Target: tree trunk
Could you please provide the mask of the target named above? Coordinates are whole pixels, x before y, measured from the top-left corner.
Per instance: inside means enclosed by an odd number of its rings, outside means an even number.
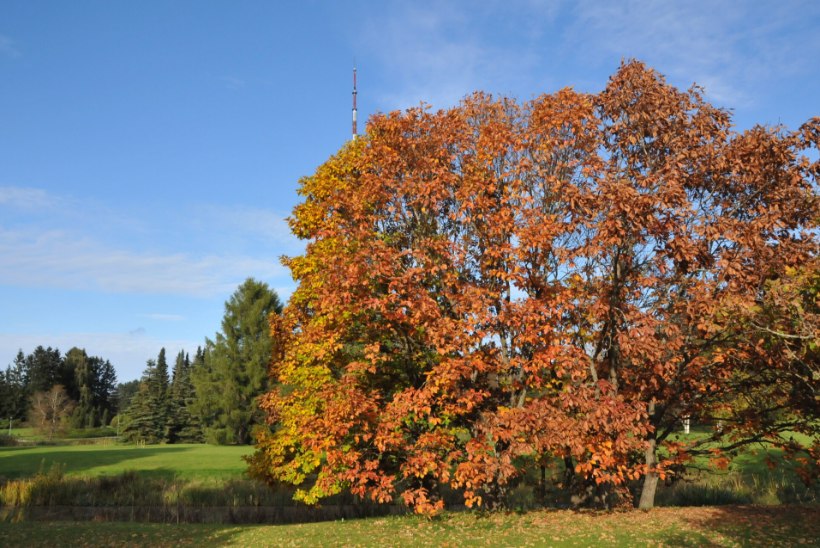
[[[644,478],[639,504],[639,508],[644,509],[653,508],[656,491],[659,477],[655,469],[657,463],[656,452],[656,441],[653,435],[648,441],[648,445],[645,451],[645,460],[648,470]]]

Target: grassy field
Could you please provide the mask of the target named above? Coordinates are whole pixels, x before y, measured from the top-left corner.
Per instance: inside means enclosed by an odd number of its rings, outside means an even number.
[[[124,500],[150,505],[156,504],[155,498],[164,504],[239,505],[241,501],[253,501],[252,505],[293,505],[287,492],[274,493],[264,486],[245,478],[246,464],[241,457],[254,451],[249,446],[171,445],[137,446],[135,445],[99,445],[0,447],[0,481],[30,478],[40,473],[32,504],[48,495],[49,504],[84,505],[80,501],[90,499],[100,506],[118,505]],[[779,461],[779,450],[748,450],[737,458],[728,471],[693,474],[686,480],[669,486],[660,485],[656,502],[657,506],[683,506],[745,504],[820,503],[820,485],[806,486],[796,478],[791,463],[779,462],[776,469],[770,470],[765,464],[766,455]],[[514,489],[508,502],[511,509],[531,509],[539,506],[534,481]],[[115,494],[109,482],[93,480],[95,478],[113,478],[120,488]],[[62,480],[42,478],[42,474],[51,472],[56,467]],[[117,478],[130,471],[130,476]],[[328,500],[327,505],[340,503]]]
[[[191,479],[232,479],[242,477],[247,466],[241,457],[252,453],[255,448],[247,446],[175,445],[135,446],[134,445],[102,445],[11,447],[0,448],[0,478],[14,479],[31,476],[40,471],[47,471],[55,464],[61,465],[66,476],[89,476],[112,475],[131,470],[138,471],[144,475],[158,477],[175,477]]]
[[[380,546],[413,545],[449,546],[504,545],[538,546],[645,545],[816,545],[820,534],[820,505],[754,506],[747,503],[818,502],[817,489],[801,487],[787,466],[771,472],[764,463],[766,453],[750,451],[742,455],[727,474],[709,474],[659,491],[658,504],[691,505],[685,508],[657,508],[649,512],[640,511],[604,513],[557,510],[537,510],[524,513],[446,513],[432,521],[412,515],[283,525],[233,525],[214,523],[187,523],[163,524],[134,522],[86,522],[26,520],[25,510],[0,520],[0,546],[165,546],[188,545],[225,546]],[[241,457],[254,451],[252,447],[225,447],[198,445],[125,446],[103,445],[0,447],[0,479],[12,480],[5,485],[27,484],[29,500],[35,506],[146,506],[173,510],[178,507],[263,506],[292,505],[286,492],[276,493],[244,477],[246,465]],[[701,506],[705,504],[736,504],[732,506]]]
[[[672,546],[695,545],[722,546],[783,546],[816,545],[820,534],[820,506],[791,506],[769,507],[742,506],[674,509],[661,508],[646,512],[603,513],[562,511],[536,511],[523,514],[499,513],[485,515],[470,513],[447,513],[434,520],[408,516],[277,526],[241,526],[229,525],[44,522],[0,523],[0,545],[17,546],[176,546],[195,545],[214,546],[554,546]]]

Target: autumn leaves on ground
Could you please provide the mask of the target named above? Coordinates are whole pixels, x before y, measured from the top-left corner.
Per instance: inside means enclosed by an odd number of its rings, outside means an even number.
[[[257,450],[250,459],[251,477],[292,492],[299,503],[318,504],[344,494],[377,503],[399,504],[420,515],[341,523],[271,527],[100,525],[99,534],[135,543],[184,541],[245,544],[572,544],[798,543],[819,538],[817,506],[631,510],[652,508],[663,485],[684,485],[693,468],[728,469],[736,456],[756,447],[767,466],[790,471],[785,501],[805,502],[791,487],[818,481],[820,450],[818,330],[818,195],[820,118],[795,129],[758,127],[739,133],[732,129],[730,114],[705,102],[697,88],[681,92],[638,61],[623,64],[599,95],[566,89],[524,103],[477,93],[445,111],[414,109],[372,117],[365,132],[300,183],[304,200],[292,213],[291,228],[306,244],[305,255],[284,259],[299,286],[280,316],[270,317],[274,345],[271,373],[274,388],[259,401],[268,424],[257,431]],[[100,544],[90,525],[51,524],[54,532]],[[509,514],[521,489],[529,489],[528,503],[572,509]],[[448,506],[461,505],[498,513],[445,513]],[[32,523],[3,533],[34,535]],[[680,435],[684,423],[696,426],[698,435]]]
[[[774,507],[670,508],[641,511],[607,513],[546,510],[522,514],[500,512],[482,515],[468,514],[446,514],[435,520],[409,517],[340,521],[308,524],[251,526],[191,524],[25,522],[11,526],[0,524],[0,535],[8,546],[190,546],[451,546],[635,546],[812,546],[820,536],[820,512],[816,506],[808,507]]]

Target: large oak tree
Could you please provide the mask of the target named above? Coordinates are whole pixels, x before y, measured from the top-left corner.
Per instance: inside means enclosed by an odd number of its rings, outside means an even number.
[[[683,417],[721,418],[726,427],[709,440],[712,453],[754,440],[778,443],[784,429],[817,433],[817,406],[799,390],[771,392],[770,383],[799,375],[801,360],[751,336],[742,325],[760,325],[760,310],[785,311],[769,294],[773,282],[800,268],[817,269],[818,165],[805,151],[818,145],[817,119],[795,132],[763,127],[735,133],[728,113],[705,102],[698,87],[680,92],[638,61],[623,64],[601,93],[593,95],[566,89],[523,104],[476,93],[452,108],[436,112],[421,108],[372,117],[365,137],[349,144],[300,184],[305,201],[293,210],[293,233],[308,241],[305,255],[286,261],[299,285],[281,319],[274,318],[274,376],[279,384],[262,402],[275,431],[261,433],[252,469],[261,476],[298,485],[297,497],[310,503],[345,489],[381,502],[400,497],[419,512],[434,513],[443,507],[437,488],[443,483],[463,490],[467,504],[495,503],[524,467],[563,458],[567,484],[585,500],[607,505],[627,492],[627,483],[642,480],[640,506],[652,506],[656,484],[705,447],[673,443],[669,437]],[[740,393],[765,399],[771,406],[736,406]],[[802,380],[814,391],[819,379],[802,372]],[[793,333],[763,326],[788,341]],[[740,310],[740,304],[757,302],[764,308]]]

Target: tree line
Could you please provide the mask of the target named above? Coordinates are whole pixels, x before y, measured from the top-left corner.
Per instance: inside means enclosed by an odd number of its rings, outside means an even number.
[[[500,504],[509,488],[530,470],[558,470],[560,488],[581,504],[609,506],[625,502],[651,508],[658,482],[678,476],[700,454],[725,467],[734,450],[752,442],[773,445],[795,458],[805,479],[818,478],[820,457],[818,298],[820,271],[818,253],[820,117],[796,130],[759,126],[740,132],[732,128],[731,113],[705,102],[700,89],[679,90],[640,62],[624,63],[599,94],[565,89],[525,102],[477,93],[437,113],[423,107],[373,116],[363,138],[350,142],[300,184],[304,202],[295,207],[290,222],[294,234],[307,241],[305,255],[284,259],[299,286],[275,324],[274,387],[260,402],[275,430],[261,433],[252,470],[268,481],[294,484],[297,498],[310,504],[345,490],[382,503],[398,499],[427,515],[442,511],[442,487],[460,489],[468,506]],[[689,418],[714,426],[709,435],[680,439],[674,434]],[[797,431],[816,441],[803,449],[790,439]]]
[[[157,357],[148,361],[140,379],[118,384],[114,368],[108,360],[88,356],[84,350],[74,347],[63,356],[58,349],[38,347],[29,355],[19,352],[14,362],[0,376],[0,412],[11,421],[28,419],[34,425],[39,425],[51,437],[61,428],[87,428],[110,426],[126,441],[150,443],[184,443],[205,441],[217,444],[245,444],[251,442],[253,427],[264,424],[263,417],[256,404],[256,399],[270,388],[268,372],[272,346],[268,316],[281,312],[282,306],[276,294],[264,283],[248,278],[226,302],[221,332],[196,350],[192,360],[186,351],[178,351],[170,370],[165,347],[160,350]]]
[[[41,420],[51,421],[52,416],[47,414],[45,394],[52,393],[52,407],[60,410],[61,420],[67,425],[77,428],[91,428],[108,424],[118,410],[117,378],[114,367],[109,361],[97,356],[88,356],[85,350],[76,347],[72,348],[64,355],[57,349],[38,347],[28,355],[19,351],[14,361],[0,376],[0,411],[2,418],[11,421],[25,420],[33,412],[41,414],[46,413],[48,417]]]

